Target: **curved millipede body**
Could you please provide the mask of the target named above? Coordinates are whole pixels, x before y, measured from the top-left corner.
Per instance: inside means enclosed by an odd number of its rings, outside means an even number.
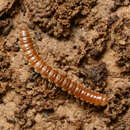
[[[45,78],[50,79],[48,80],[54,83],[59,87],[66,91],[70,94],[75,96],[76,98],[80,98],[82,100],[86,102],[88,102],[95,105],[105,106],[107,103],[107,98],[105,94],[101,94],[97,92],[95,92],[91,90],[86,88],[81,84],[75,81],[74,81],[63,74],[62,74],[56,70],[52,69],[52,67],[47,65],[47,64],[38,54],[33,45],[33,44],[28,28],[24,25],[20,27],[20,45],[23,51],[24,52],[27,59],[32,67],[34,67],[35,71],[39,73]]]

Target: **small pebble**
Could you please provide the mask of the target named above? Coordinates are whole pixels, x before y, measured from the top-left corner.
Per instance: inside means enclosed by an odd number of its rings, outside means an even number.
[[[126,45],[126,42],[122,40],[120,40],[119,43],[121,45]]]

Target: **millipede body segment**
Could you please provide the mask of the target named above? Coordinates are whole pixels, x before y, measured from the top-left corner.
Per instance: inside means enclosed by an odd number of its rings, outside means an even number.
[[[65,75],[60,73],[59,71],[55,70],[44,61],[43,60],[38,54],[33,45],[33,44],[28,28],[24,25],[23,24],[20,28],[20,45],[23,51],[24,52],[27,59],[32,67],[34,67],[35,71],[39,73],[45,78],[50,79],[48,80],[56,84],[56,86],[61,87],[62,90],[66,91],[70,94],[76,97],[76,98],[80,98],[82,100],[91,104],[97,105],[104,106],[107,104],[107,98],[105,94],[101,94],[97,92],[95,92],[89,89],[85,88],[85,86],[75,81],[73,81]]]

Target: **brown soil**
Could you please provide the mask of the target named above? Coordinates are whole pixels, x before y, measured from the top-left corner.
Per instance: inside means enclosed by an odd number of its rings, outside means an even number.
[[[22,0],[0,0],[0,130],[129,130],[130,128],[130,0],[108,0],[104,1],[100,0]],[[19,26],[23,23],[27,25],[32,35],[33,40],[37,50],[46,62],[54,68],[64,73],[65,72],[72,78],[84,84],[88,88],[98,92],[106,94],[108,97],[108,104],[104,107],[96,106],[83,102],[64,92],[46,79],[42,78],[40,74],[36,73],[33,68],[30,67],[27,60],[24,56],[23,52],[20,51],[19,42]]]

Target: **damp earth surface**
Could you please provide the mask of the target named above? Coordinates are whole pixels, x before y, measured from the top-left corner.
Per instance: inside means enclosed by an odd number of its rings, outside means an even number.
[[[0,0],[0,130],[129,130],[130,128],[130,1],[128,0],[78,0]],[[22,24],[26,24],[31,34],[33,41],[33,43],[39,54],[48,64],[62,73],[66,73],[71,78],[85,85],[86,88],[108,95],[108,104],[103,107],[97,106],[87,103],[75,98],[48,81],[48,79],[45,79],[30,66],[19,46],[19,29]]]

